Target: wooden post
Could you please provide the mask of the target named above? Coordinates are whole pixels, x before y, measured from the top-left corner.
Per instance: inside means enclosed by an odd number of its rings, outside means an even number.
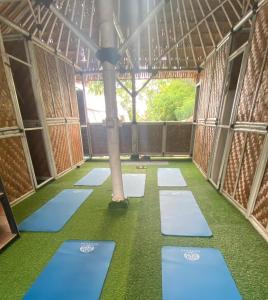
[[[136,114],[136,98],[137,94],[135,76],[135,72],[133,71],[131,75],[132,83],[132,91],[131,95],[132,99],[132,127],[131,125],[132,131],[132,152],[131,159],[133,160],[137,160],[139,159],[138,148],[138,132]]]
[[[103,69],[104,93],[105,97],[106,111],[107,142],[112,178],[112,187],[113,193],[112,200],[115,202],[121,202],[125,200],[123,188],[120,154],[119,143],[119,124],[117,108],[116,93],[116,77],[115,66],[117,53],[115,47],[115,36],[113,21],[113,0],[98,0],[97,4],[99,19],[99,30],[101,34],[101,48],[97,55],[102,63]]]

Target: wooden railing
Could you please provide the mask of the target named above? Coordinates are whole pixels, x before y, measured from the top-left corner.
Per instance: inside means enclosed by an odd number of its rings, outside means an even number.
[[[186,155],[191,155],[192,123],[188,122],[140,122],[136,124],[128,123],[122,123],[120,127],[120,151],[122,155],[141,154],[139,155],[161,156]],[[87,125],[90,142],[89,148],[84,145],[84,149],[89,149],[89,154],[92,156],[105,156],[108,154],[105,123],[93,123]]]

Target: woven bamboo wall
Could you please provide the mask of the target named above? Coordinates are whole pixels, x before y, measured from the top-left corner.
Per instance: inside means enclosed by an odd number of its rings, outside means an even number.
[[[201,84],[196,119],[197,124],[195,127],[195,141],[194,145],[193,158],[196,163],[205,174],[208,174],[213,147],[213,143],[216,130],[216,126],[219,115],[219,111],[221,104],[225,76],[227,65],[227,60],[230,48],[230,40],[227,40],[224,44],[211,55],[205,64],[205,69],[202,73],[200,80]]]
[[[224,80],[225,73],[227,64],[227,60],[229,52],[229,42],[227,42],[216,52],[215,56],[215,60],[214,71],[213,80],[211,88],[211,92],[208,109],[207,116],[207,118],[216,118],[218,117],[220,101],[223,88]]]
[[[204,126],[200,125],[198,126],[196,126],[195,133],[195,141],[193,154],[193,158],[194,160],[197,164],[203,171],[204,168],[202,162],[202,153],[203,145],[202,147],[204,131]]]
[[[83,151],[81,141],[81,137],[80,124],[69,124],[68,127],[68,132],[70,136],[71,147],[71,151],[73,164],[77,164],[83,160]]]
[[[243,132],[234,132],[231,148],[228,160],[227,167],[223,189],[228,195],[232,196],[234,191],[236,180],[237,180],[239,165],[242,158],[243,148],[244,143],[245,145],[246,134]]]
[[[1,111],[0,118],[0,128],[17,126],[16,116],[15,113],[11,98],[11,94],[9,88],[6,75],[5,73],[3,57],[2,56],[0,52],[0,113]]]
[[[49,130],[50,134],[54,157],[55,162],[57,170],[58,175],[71,167],[71,163],[69,149],[68,143],[66,126],[64,125],[57,125],[53,126],[49,126]]]
[[[21,137],[11,137],[7,138],[0,138],[0,175],[3,181],[9,200],[12,202],[33,190],[33,188],[25,156],[24,151],[22,146]]]
[[[245,151],[238,180],[236,191],[234,197],[234,199],[246,209],[254,176],[258,163],[260,154],[261,152],[264,139],[263,135],[252,133],[247,135],[247,140],[245,146]]]
[[[202,72],[201,77],[201,87],[199,97],[198,108],[197,115],[197,119],[205,119],[207,114],[208,106],[213,78],[213,73],[215,61],[215,55],[212,55],[207,61],[205,65],[205,70]]]
[[[249,58],[248,57],[247,69],[244,80],[241,96],[239,103],[237,118],[238,121],[252,121],[252,111],[255,105],[254,101],[256,92],[260,95],[260,99],[258,101],[259,105],[257,105],[254,115],[254,121],[261,121],[262,112],[262,108],[267,108],[267,100],[261,100],[265,93],[267,93],[267,89],[265,90],[267,84],[267,77],[263,77],[266,73],[267,76],[267,65],[266,68],[266,72],[262,73],[261,70],[267,59],[265,52],[268,46],[268,7],[267,5],[259,11],[257,16],[253,38],[251,44],[251,48]],[[266,83],[262,85],[259,91],[255,90],[260,79],[262,82],[262,78]],[[265,115],[268,113],[266,111]]]
[[[42,48],[36,46],[35,49],[35,55],[37,63],[38,70],[42,94],[44,106],[45,106],[45,110],[47,118],[53,118],[54,114],[53,96],[51,91],[48,73],[46,61],[46,56],[45,51],[41,49]]]
[[[268,162],[266,168],[264,175],[259,191],[256,201],[255,206],[253,212],[254,217],[258,220],[258,221],[265,229],[268,225]]]
[[[238,42],[235,37],[240,35],[234,34],[232,38],[232,45],[225,44],[212,55],[206,64],[201,81],[200,96],[198,107],[193,158],[196,163],[211,180],[208,166],[210,161],[212,145],[219,139],[213,139],[215,127],[209,127],[215,118],[220,120],[215,125],[229,130],[225,145],[222,141],[221,147],[225,147],[225,153],[223,157],[221,167],[224,172],[219,171],[220,176],[220,190],[241,209],[244,214],[252,214],[254,218],[261,226],[267,236],[268,216],[268,165],[263,176],[265,158],[268,151],[267,141],[268,137],[267,129],[268,123],[268,3],[257,12],[255,26],[253,20],[252,36],[245,48],[243,59],[241,55],[236,57],[236,64],[232,63],[229,57],[237,47],[237,45],[241,46],[241,38]],[[231,101],[235,90],[237,91],[233,104],[233,120],[228,118],[226,111],[231,114],[231,109],[227,106],[225,111],[220,112],[219,108],[224,108],[224,101]],[[241,70],[237,86],[233,79],[237,78],[240,70]],[[227,66],[229,60],[234,69]],[[242,35],[242,42],[245,41],[246,35]],[[239,62],[239,57],[242,67],[238,70]],[[213,78],[210,91],[208,86]],[[206,107],[209,108],[206,116]],[[231,75],[229,79],[226,74]],[[225,93],[228,97],[224,97]],[[224,116],[224,120],[220,116]]]
[[[75,75],[73,66],[72,66],[53,54],[36,46],[34,46],[40,82],[44,105],[45,104],[47,121],[49,126],[49,131],[57,173],[59,174],[79,163],[83,160],[83,149],[80,128],[78,108],[77,98],[75,88]]]

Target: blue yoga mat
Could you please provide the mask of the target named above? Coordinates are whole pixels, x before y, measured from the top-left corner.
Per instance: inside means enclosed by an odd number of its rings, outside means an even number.
[[[92,300],[98,300],[101,294],[102,288],[105,280],[115,247],[115,242],[111,241],[66,241],[61,246],[40,275],[26,294],[24,299],[41,300]]]
[[[123,181],[124,193],[125,197],[144,197],[145,191],[146,174],[123,174]]]
[[[89,197],[93,190],[77,189],[68,189],[64,190],[27,218],[19,225],[19,230],[22,231],[48,232],[52,232],[59,231],[71,217],[85,200]]]
[[[162,248],[162,290],[163,300],[240,300],[242,299],[222,255],[219,250],[210,248],[185,248],[168,246]]]
[[[77,186],[99,186],[103,184],[108,178],[110,176],[111,172],[109,168],[97,168],[93,169],[85,176],[77,182],[74,184]]]
[[[158,174],[157,172],[158,180],[158,187],[183,187],[187,186],[187,185],[179,168],[158,168]]]
[[[189,236],[208,237],[213,235],[193,195],[191,191],[169,191],[163,190],[159,192],[160,194],[160,201],[161,223],[161,230],[162,234],[166,235],[181,236]]]

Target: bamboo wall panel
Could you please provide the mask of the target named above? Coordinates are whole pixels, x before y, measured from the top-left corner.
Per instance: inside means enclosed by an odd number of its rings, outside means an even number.
[[[46,51],[42,50],[40,47],[36,46],[34,47],[35,51],[35,55],[37,63],[38,70],[43,100],[45,108],[47,118],[51,118],[54,116],[55,110],[54,111],[53,97],[50,86],[48,70],[47,71],[46,56]]]
[[[250,191],[254,176],[257,166],[259,158],[262,148],[264,137],[264,135],[253,133],[249,133],[247,139],[241,169],[239,176],[237,188],[234,197],[234,199],[246,209],[250,193]]]
[[[59,59],[58,60],[58,73],[60,81],[62,93],[63,100],[65,113],[65,117],[72,117],[72,112],[70,98],[69,91],[68,82],[66,74],[65,65],[66,63]]]
[[[20,136],[18,137],[0,138],[0,177],[2,178],[4,185],[6,191],[10,202],[11,202],[21,197],[34,189],[31,182],[30,175],[27,164]]]
[[[63,105],[62,100],[59,83],[59,76],[57,70],[56,60],[55,56],[50,53],[46,52],[46,60],[48,71],[50,82],[50,86],[53,98],[54,108],[53,118],[54,117],[64,117]]]
[[[162,124],[138,124],[138,149],[139,153],[144,154],[157,154],[162,153]]]
[[[34,170],[36,177],[50,177],[51,175],[49,170],[48,165],[45,149],[45,146],[41,130],[34,130],[32,131],[27,131],[26,134],[28,145],[30,152],[34,168]]]
[[[238,109],[237,120],[240,121],[250,121],[250,116],[253,105],[254,97],[255,92],[258,80],[261,75],[261,70],[264,59],[264,54],[266,49],[268,45],[268,7],[266,4],[259,12],[257,16],[254,35],[252,40],[250,53],[247,65],[246,75],[245,76],[239,105]]]
[[[202,160],[203,171],[206,173],[208,172],[209,162],[211,155],[213,145],[215,130],[216,127],[206,126],[204,128],[203,145],[202,143],[203,148],[201,160]]]
[[[13,106],[11,94],[9,88],[5,71],[3,58],[0,52],[0,113],[1,111],[0,118],[0,128],[17,126],[15,111]]]
[[[70,137],[71,143],[71,148],[73,164],[76,164],[82,161],[83,159],[83,150],[82,148],[81,139],[80,124],[72,124],[68,125],[68,133]]]
[[[78,108],[76,92],[75,87],[75,76],[74,67],[68,64],[66,64],[66,74],[68,82],[69,89],[70,95],[70,99],[72,110],[72,117],[80,118],[79,117]]]
[[[189,154],[190,150],[191,139],[192,129],[192,124],[185,124],[175,125],[167,124],[167,128],[166,147],[166,152],[169,153]]]
[[[51,140],[54,157],[57,170],[57,174],[59,174],[68,169],[71,167],[71,163],[69,149],[67,137],[66,127],[64,124],[62,125],[49,126],[50,138]]]
[[[267,81],[268,75],[268,60],[267,58],[266,63],[262,77],[262,79],[258,94],[253,112],[252,119],[251,121],[256,122],[261,122],[268,123],[268,79]]]
[[[255,206],[253,212],[253,214],[260,224],[265,228],[268,226],[268,162],[266,168],[264,175],[259,191],[256,201]]]
[[[202,74],[201,77],[201,84],[199,100],[198,104],[197,119],[201,119],[206,118],[208,107],[210,95],[211,86],[213,78],[213,71],[214,67],[215,55],[211,55],[213,56],[210,56],[205,65],[205,69]]]
[[[196,126],[195,133],[195,140],[194,145],[193,158],[194,160],[201,169],[203,170],[204,168],[202,164],[202,152],[203,144],[202,146],[203,141],[204,131],[204,126],[198,125],[200,126]]]
[[[213,80],[211,89],[211,93],[208,112],[207,118],[217,118],[219,112],[219,108],[220,104],[224,81],[226,66],[228,62],[227,57],[228,59],[229,49],[229,42],[225,42],[221,47],[216,53],[215,58],[215,62]]]
[[[242,132],[234,132],[232,143],[229,155],[228,160],[225,178],[223,189],[228,195],[232,196],[235,187],[235,183],[237,179],[240,161],[241,161],[242,157],[243,148],[246,136],[246,133]]]

